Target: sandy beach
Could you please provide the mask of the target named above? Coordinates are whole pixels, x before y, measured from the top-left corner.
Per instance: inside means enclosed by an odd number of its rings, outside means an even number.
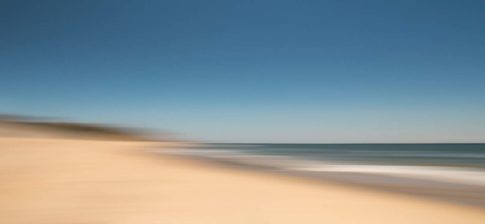
[[[483,223],[485,216],[483,209],[436,202],[431,200],[383,192],[365,190],[349,186],[333,184],[318,184],[292,177],[285,177],[245,170],[227,169],[197,161],[151,154],[148,150],[154,147],[171,147],[170,143],[84,140],[74,140],[50,138],[25,138],[5,137],[0,139],[0,223],[74,224],[103,223],[172,223],[176,224],[191,223],[391,223]]]
[[[155,1],[151,0],[129,1],[21,1],[7,0],[0,3],[0,224],[485,224],[485,1],[274,1]]]

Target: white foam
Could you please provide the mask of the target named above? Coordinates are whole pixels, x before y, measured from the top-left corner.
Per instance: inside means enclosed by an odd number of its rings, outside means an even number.
[[[418,166],[404,165],[377,165],[337,163],[333,161],[318,161],[299,159],[293,157],[274,155],[263,155],[251,154],[236,150],[206,149],[164,149],[154,151],[160,153],[183,155],[188,155],[233,161],[248,165],[261,165],[284,170],[316,172],[335,172],[350,173],[375,174],[411,178],[419,180],[429,180],[447,183],[455,183],[481,186],[485,186],[485,170],[450,167]]]
[[[465,184],[485,186],[485,172],[480,170],[468,169],[461,168],[441,167],[417,166],[406,166],[384,165],[363,165],[346,164],[342,165],[321,165],[305,166],[293,168],[295,170],[318,172],[336,172],[359,173],[379,174],[404,177],[427,180],[439,181],[444,182]]]

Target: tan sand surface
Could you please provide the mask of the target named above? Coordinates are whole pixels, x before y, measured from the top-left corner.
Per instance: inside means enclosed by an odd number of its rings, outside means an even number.
[[[225,168],[172,157],[151,155],[145,151],[162,143],[75,140],[28,138],[6,138],[0,138],[0,224],[119,224],[123,223],[138,224],[175,224],[198,223],[205,224],[274,223],[283,224],[288,223],[317,224],[332,223],[387,223],[466,224],[470,223],[485,224],[485,213],[483,209],[440,203],[434,201],[334,184],[318,184],[296,178]]]

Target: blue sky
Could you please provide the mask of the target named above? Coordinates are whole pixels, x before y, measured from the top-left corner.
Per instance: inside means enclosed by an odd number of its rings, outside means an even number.
[[[196,140],[236,142],[485,142],[485,1],[229,1],[0,1],[0,112],[50,117],[76,121],[108,123],[173,131],[182,137]]]

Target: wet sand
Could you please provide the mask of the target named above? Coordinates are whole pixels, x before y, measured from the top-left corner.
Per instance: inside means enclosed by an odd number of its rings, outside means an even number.
[[[330,183],[318,184],[293,177],[288,177],[259,172],[226,168],[181,158],[156,155],[147,152],[150,148],[162,146],[170,147],[170,143],[76,140],[45,138],[0,138],[0,223],[78,224],[131,223],[172,223],[176,224],[193,223],[365,223],[460,223],[482,223],[485,219],[485,210],[386,192],[370,191],[360,188]]]

